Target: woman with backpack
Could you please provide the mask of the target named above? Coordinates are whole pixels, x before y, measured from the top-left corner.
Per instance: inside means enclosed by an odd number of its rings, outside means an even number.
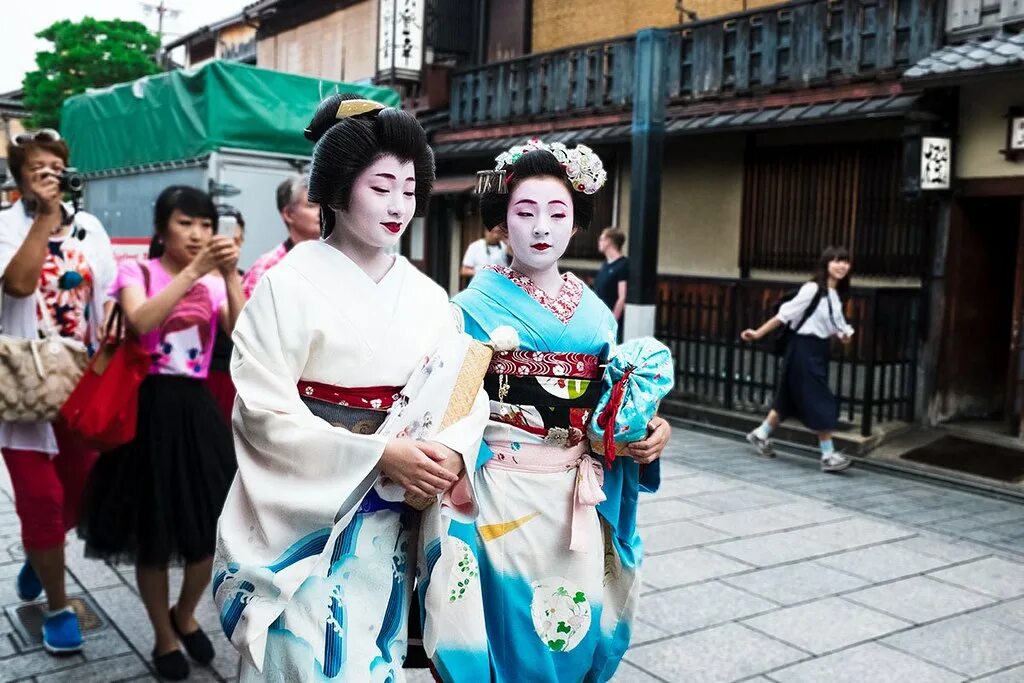
[[[838,401],[828,385],[830,340],[835,335],[845,344],[849,343],[855,330],[844,319],[842,302],[849,296],[850,256],[846,248],[830,246],[824,250],[818,262],[813,279],[804,284],[792,299],[783,303],[777,314],[756,329],[746,329],[741,334],[742,341],[751,342],[764,338],[785,324],[791,332],[782,359],[782,368],[772,408],[760,426],[746,436],[761,457],[775,457],[769,435],[784,420],[793,417],[818,434],[822,471],[834,473],[850,468],[851,460],[834,450],[832,435],[838,425]]]

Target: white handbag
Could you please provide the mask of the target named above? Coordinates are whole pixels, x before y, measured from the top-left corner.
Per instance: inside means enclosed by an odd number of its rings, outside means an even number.
[[[0,325],[0,422],[26,423],[52,422],[81,377],[88,360],[87,347],[79,341],[62,337],[50,317],[48,308],[37,289],[36,300],[43,317],[43,338],[32,339],[6,335]],[[0,315],[3,305],[2,282],[0,282]]]

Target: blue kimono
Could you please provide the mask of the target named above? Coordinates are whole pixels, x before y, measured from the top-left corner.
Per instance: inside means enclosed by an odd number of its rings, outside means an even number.
[[[558,298],[549,297],[528,279],[508,268],[492,267],[479,272],[468,289],[454,299],[468,335],[485,342],[499,326],[513,326],[520,337],[520,351],[496,355],[486,378],[491,414],[479,455],[466,458],[469,501],[444,507],[424,518],[418,571],[424,612],[424,645],[445,682],[569,682],[610,680],[627,648],[640,585],[641,542],[636,527],[638,492],[656,490],[660,476],[657,462],[642,471],[632,458],[619,456],[606,468],[603,457],[592,457],[587,428],[601,391],[602,367],[616,338],[616,321],[601,300],[572,274],[566,274]]]

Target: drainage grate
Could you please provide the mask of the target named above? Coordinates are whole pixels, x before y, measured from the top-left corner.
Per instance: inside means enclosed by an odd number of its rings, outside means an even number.
[[[34,648],[42,645],[42,626],[46,605],[43,601],[6,607],[6,612],[26,648]],[[69,596],[70,604],[77,614],[83,636],[89,633],[106,627],[106,622],[99,614],[91,597],[84,595]]]

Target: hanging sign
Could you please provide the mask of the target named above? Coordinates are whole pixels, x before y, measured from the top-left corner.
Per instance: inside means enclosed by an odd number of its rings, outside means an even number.
[[[419,81],[423,65],[424,44],[425,0],[379,0],[377,48],[377,65],[376,82],[381,83],[400,81]]]

